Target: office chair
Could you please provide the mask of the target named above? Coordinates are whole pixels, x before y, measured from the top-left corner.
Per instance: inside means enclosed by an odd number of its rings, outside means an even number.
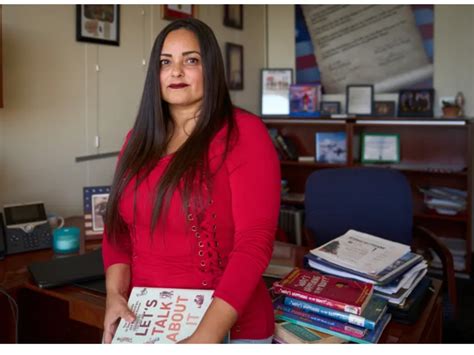
[[[434,234],[424,227],[413,225],[413,218],[412,195],[408,180],[403,174],[395,170],[383,168],[337,168],[335,169],[324,169],[313,172],[307,179],[305,189],[305,237],[309,247],[314,248],[342,235],[349,229],[353,229],[393,241],[409,245],[417,249],[430,247],[438,254],[443,264],[443,280],[448,292],[449,302],[445,311],[450,319],[456,316],[456,286],[454,272],[453,259],[449,250]]]

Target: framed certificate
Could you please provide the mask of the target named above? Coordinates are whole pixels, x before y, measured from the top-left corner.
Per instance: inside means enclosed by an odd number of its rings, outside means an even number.
[[[373,85],[348,85],[346,88],[346,110],[348,115],[367,116],[371,116],[373,113],[374,91]]]
[[[290,88],[292,81],[293,72],[291,68],[279,69],[274,68],[270,69],[266,68],[261,70],[261,115],[264,116],[268,115],[277,116],[286,116],[290,114]]]
[[[400,160],[400,138],[398,134],[375,134],[371,133],[362,135],[362,146],[361,161],[364,163],[398,163]]]

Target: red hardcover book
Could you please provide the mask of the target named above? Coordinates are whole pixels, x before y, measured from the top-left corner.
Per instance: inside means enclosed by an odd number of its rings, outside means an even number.
[[[360,315],[369,301],[373,291],[373,285],[368,283],[327,275],[323,275],[314,271],[296,268],[281,280],[277,281],[272,285],[275,293],[282,294],[335,309],[354,314]]]

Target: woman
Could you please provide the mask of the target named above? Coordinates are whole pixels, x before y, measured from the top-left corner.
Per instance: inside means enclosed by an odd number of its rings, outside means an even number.
[[[104,342],[110,343],[120,318],[132,321],[134,316],[127,306],[128,292],[134,286],[214,289],[214,298],[195,333],[183,342],[196,343],[219,343],[230,333],[231,342],[270,342],[274,327],[273,308],[261,276],[271,256],[279,209],[280,174],[277,156],[264,124],[255,116],[233,108],[224,78],[223,61],[216,38],[208,26],[195,18],[171,22],[156,38],[152,51],[143,94],[136,121],[121,151],[108,204],[103,250],[106,273],[107,301],[104,325]]]

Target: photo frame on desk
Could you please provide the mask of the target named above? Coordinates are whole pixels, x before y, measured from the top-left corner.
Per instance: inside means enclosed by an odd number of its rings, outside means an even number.
[[[340,114],[341,112],[341,105],[339,101],[322,101],[320,106],[321,116],[330,116],[333,114]]]
[[[403,117],[432,117],[433,115],[434,93],[434,89],[408,89],[404,90],[400,90],[399,93],[398,112],[398,116]]]
[[[91,240],[102,239],[104,228],[104,220],[107,202],[110,191],[110,186],[92,186],[83,188],[83,200],[84,222],[84,226],[85,240]]]
[[[373,85],[359,84],[353,85],[346,85],[346,112],[348,115],[365,116],[371,116],[373,113],[374,91]]]
[[[120,5],[76,5],[76,40],[80,42],[86,42],[109,45],[120,46]]]
[[[266,68],[261,70],[261,116],[288,116],[290,113],[290,87],[293,82],[293,70],[290,68]]]
[[[395,105],[395,101],[375,101],[374,106],[374,113],[376,117],[395,117],[396,115]]]

